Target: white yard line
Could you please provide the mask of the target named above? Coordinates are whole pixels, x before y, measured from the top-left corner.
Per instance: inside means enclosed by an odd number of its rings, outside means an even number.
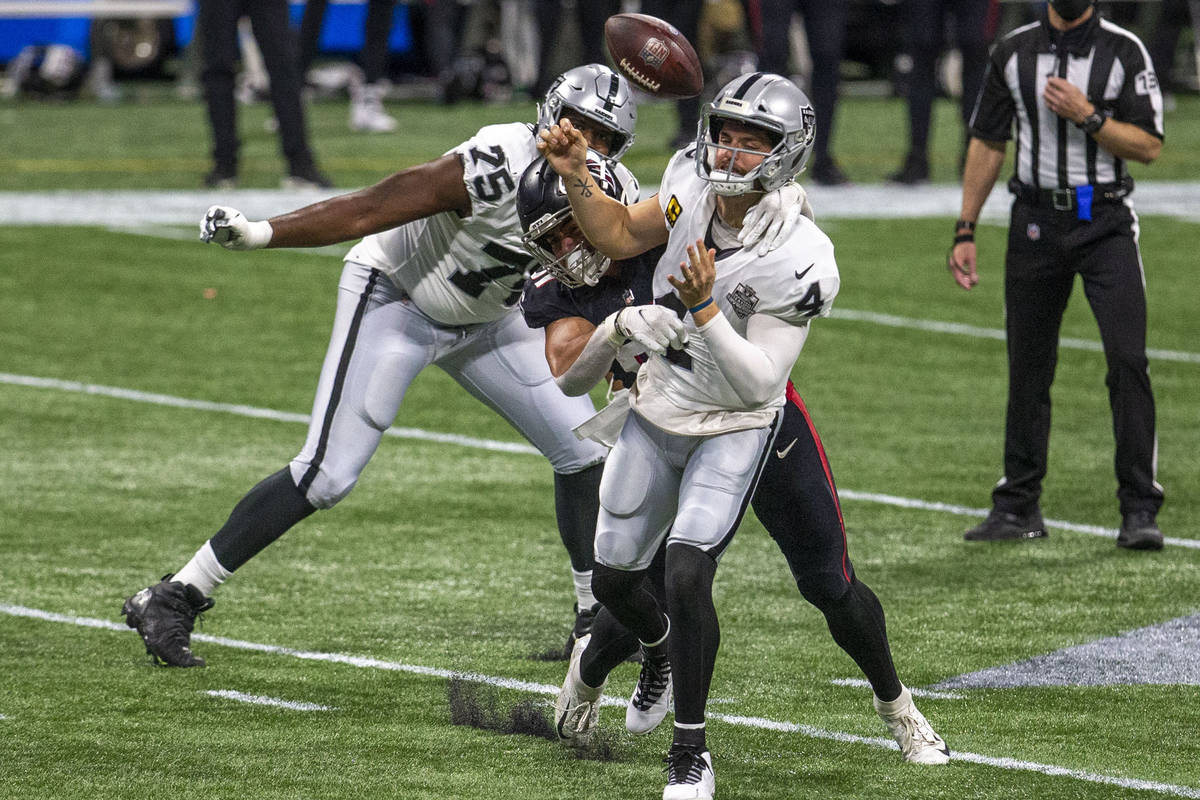
[[[923,689],[908,687],[912,695],[916,697],[943,700],[954,700],[965,699],[966,695],[956,692]],[[858,688],[870,688],[870,684],[867,680],[859,678],[843,678],[841,679],[832,679],[830,683],[838,686]]]
[[[302,650],[203,634],[193,634],[193,640],[240,649],[305,660],[408,673],[439,678],[454,678],[497,687],[553,696],[557,695],[560,687],[507,678],[395,662],[362,656]],[[1200,800],[1200,788],[1093,773],[1050,764],[952,750],[952,759],[1005,769],[1034,772],[1050,776],[1069,778],[1130,789],[1151,791]],[[792,722],[710,712],[709,717],[733,725],[802,735],[811,738],[897,750],[897,744],[889,738],[859,736]],[[0,603],[0,613],[12,616],[132,633],[124,624],[105,620],[67,615],[21,606]],[[626,705],[619,698],[606,698],[608,705]]]
[[[202,693],[211,696],[250,704],[270,706],[299,711],[322,711],[337,710],[331,707],[318,704],[298,701],[290,701],[271,697],[248,694],[234,690],[208,690]]]
[[[5,373],[0,373],[0,384],[5,384],[102,396],[145,403],[205,411],[213,411],[269,420],[308,424],[308,415],[236,404],[219,403],[94,384]],[[414,439],[499,452],[537,455],[539,451],[527,444],[504,442],[410,428],[391,427],[385,431],[385,435],[406,439]],[[989,510],[849,489],[840,489],[839,494],[842,499],[980,518],[986,517]],[[1047,518],[1044,524],[1056,529],[1115,539],[1118,530],[1103,527]],[[1174,546],[1200,550],[1200,539],[1165,537],[1164,543]]]

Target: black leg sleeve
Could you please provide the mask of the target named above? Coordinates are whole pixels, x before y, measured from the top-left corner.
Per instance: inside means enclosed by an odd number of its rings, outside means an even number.
[[[646,580],[646,571],[623,571],[596,564],[593,571],[592,590],[598,601],[604,605],[620,623],[642,641],[657,642],[668,632],[665,615]]]
[[[666,589],[671,628],[671,634],[668,641],[675,697],[675,721],[684,724],[698,724],[704,722],[704,712],[720,640],[719,625],[712,598],[712,586],[717,564],[710,556],[694,546],[675,543],[667,547]]]
[[[581,573],[594,568],[594,543],[596,524],[599,511],[599,487],[603,471],[603,464],[597,464],[575,473],[567,474],[555,473],[555,506],[558,527],[562,541],[568,552],[573,569]]]
[[[601,606],[593,622],[590,641],[580,660],[580,674],[585,684],[593,687],[600,686],[615,667],[622,663],[637,651],[639,646],[637,637],[620,623],[607,607]]]
[[[886,631],[885,617],[881,603],[870,588],[855,578],[840,599],[819,606],[826,619],[830,631],[836,643],[854,660],[870,683],[876,695],[883,700],[892,700],[899,696],[901,687],[892,659]]]
[[[211,545],[218,562],[227,570],[234,571],[315,510],[292,480],[290,469],[286,467],[262,481],[243,497],[233,510],[224,526],[211,539]]]

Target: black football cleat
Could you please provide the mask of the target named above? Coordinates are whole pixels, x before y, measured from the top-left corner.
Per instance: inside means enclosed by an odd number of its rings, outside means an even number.
[[[1021,540],[1043,538],[1048,536],[1040,513],[1036,511],[1026,515],[1022,515],[992,510],[983,522],[965,532],[964,539],[968,541],[988,541]]]
[[[1161,550],[1164,544],[1163,535],[1156,522],[1154,513],[1149,511],[1138,511],[1124,515],[1122,524],[1117,539],[1117,546],[1128,549],[1137,550]]]
[[[171,580],[173,574],[168,574],[158,583],[142,590],[125,601],[122,608],[128,626],[137,630],[144,642],[147,651],[155,660],[168,666],[187,667],[202,667],[206,662],[190,651],[190,636],[196,619],[203,612],[212,608],[215,601],[210,597],[206,597],[194,586]]]

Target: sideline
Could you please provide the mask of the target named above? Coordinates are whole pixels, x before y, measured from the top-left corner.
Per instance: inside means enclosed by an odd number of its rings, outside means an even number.
[[[285,422],[308,424],[309,415],[243,405],[198,400],[101,385],[0,372],[0,384],[64,391],[195,410],[212,411]],[[383,431],[385,435],[398,438],[422,440],[499,452],[539,455],[538,450],[527,444],[497,441],[412,428],[391,427]],[[986,517],[989,510],[850,489],[839,489],[839,496],[844,499],[979,518]],[[1115,539],[1118,533],[1116,529],[1048,518],[1043,521],[1047,526],[1057,529]],[[1200,550],[1200,539],[1164,537],[1165,544]]]
[[[354,655],[301,650],[273,645],[194,633],[193,640],[240,649],[305,660],[408,673],[439,678],[453,678],[498,687],[557,697],[560,687],[474,673],[462,673],[446,669],[401,663]],[[1056,777],[1067,777],[1083,781],[1129,789],[1149,791],[1200,800],[1200,788],[1088,772],[1050,764],[952,750],[950,759],[1006,769],[1033,772]],[[863,736],[828,730],[808,725],[771,719],[709,712],[708,717],[733,725],[787,733],[795,733],[812,738],[898,750],[898,744],[889,738]],[[72,616],[21,606],[0,603],[0,614],[101,629],[134,633],[121,623],[98,619]],[[626,701],[610,696],[605,705],[625,706]]]

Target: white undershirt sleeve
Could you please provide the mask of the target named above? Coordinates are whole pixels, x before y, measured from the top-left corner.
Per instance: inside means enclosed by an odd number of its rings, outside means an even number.
[[[808,324],[797,326],[776,317],[760,314],[753,315],[747,323],[747,338],[742,338],[732,327],[724,314],[720,312],[697,331],[705,340],[716,364],[739,398],[749,407],[759,406],[771,400],[785,382],[800,353],[808,334]]]
[[[625,338],[616,332],[614,321],[616,313],[607,318],[596,328],[576,360],[559,376],[555,378],[556,383],[567,396],[577,396],[586,394],[598,383],[603,380],[610,370],[619,349]]]

